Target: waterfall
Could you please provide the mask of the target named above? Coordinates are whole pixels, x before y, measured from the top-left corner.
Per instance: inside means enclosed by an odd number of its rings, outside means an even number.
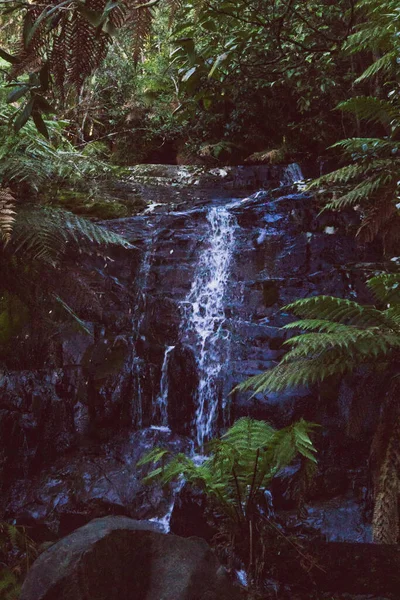
[[[171,352],[176,346],[168,346],[166,349],[162,366],[160,385],[160,391],[155,403],[153,413],[153,417],[155,422],[162,427],[168,427],[168,370],[169,356]]]
[[[207,214],[209,229],[207,236],[209,242],[200,255],[191,289],[185,301],[186,315],[183,321],[183,335],[195,348],[199,377],[199,384],[197,392],[197,408],[195,421],[197,442],[200,448],[213,433],[218,410],[218,380],[225,366],[229,347],[230,333],[226,327],[225,302],[229,281],[231,260],[234,252],[236,219],[225,207],[212,207]]]
[[[146,289],[150,272],[153,241],[151,238],[145,249],[139,271],[136,280],[137,292],[131,316],[132,332],[134,344],[138,341],[140,334],[140,330],[145,316],[146,298]],[[131,370],[135,382],[134,386],[135,394],[132,400],[132,421],[135,426],[141,427],[143,423],[142,388],[141,378],[142,376],[142,361],[136,354],[134,348]]]
[[[300,165],[297,163],[291,163],[286,167],[280,182],[282,186],[291,185],[304,181],[304,176],[301,169]]]

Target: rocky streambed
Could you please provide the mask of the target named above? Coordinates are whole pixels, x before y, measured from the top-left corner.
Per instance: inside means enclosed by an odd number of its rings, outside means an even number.
[[[112,250],[107,257],[72,257],[68,267],[77,275],[90,273],[99,303],[86,305],[81,311],[90,335],[65,327],[56,340],[42,340],[38,332],[28,331],[0,378],[1,505],[3,516],[30,527],[33,535],[42,540],[66,535],[95,516],[118,515],[158,521],[167,528],[170,516],[181,535],[198,534],[203,512],[188,498],[175,503],[176,490],[142,486],[143,471],[135,465],[146,450],[163,441],[173,450],[191,452],[240,416],[249,415],[282,427],[302,417],[322,425],[316,441],[319,452],[319,471],[306,515],[297,516],[285,472],[272,489],[274,510],[282,527],[315,547],[318,556],[330,556],[336,575],[330,578],[286,568],[291,559],[281,562],[275,574],[281,588],[297,584],[306,593],[370,594],[392,597],[398,582],[375,576],[387,559],[387,552],[369,544],[371,509],[367,464],[370,441],[379,412],[379,382],[375,379],[362,384],[355,378],[311,389],[253,397],[249,394],[228,395],[235,384],[272,366],[283,355],[284,325],[292,318],[280,308],[298,298],[326,294],[369,301],[364,281],[380,259],[377,249],[357,247],[352,234],[352,215],[320,214],[315,198],[293,182],[300,178],[298,166],[213,169],[209,172],[152,166],[118,185],[121,195],[147,190],[148,205],[140,215],[104,223],[133,242],[132,250]],[[374,563],[375,580],[362,560]],[[347,574],[340,579],[338,568]]]

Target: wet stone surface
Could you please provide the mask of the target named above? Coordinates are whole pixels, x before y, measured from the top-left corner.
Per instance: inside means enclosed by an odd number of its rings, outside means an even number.
[[[111,250],[107,259],[84,257],[79,268],[94,272],[101,297],[101,310],[85,309],[82,315],[92,335],[64,329],[58,341],[29,355],[16,356],[0,377],[0,466],[3,515],[46,529],[55,535],[65,533],[95,516],[122,514],[137,518],[163,517],[171,508],[171,497],[156,489],[143,489],[135,463],[145,450],[163,441],[175,450],[187,450],[191,441],[217,433],[239,417],[249,415],[282,427],[302,417],[323,425],[316,441],[319,450],[320,470],[307,517],[300,523],[293,514],[293,505],[283,477],[272,492],[278,517],[296,532],[328,541],[368,542],[370,510],[366,469],[369,445],[379,408],[376,398],[379,381],[370,382],[363,388],[357,378],[320,387],[252,397],[248,394],[228,394],[237,383],[272,366],[282,355],[286,333],[280,328],[292,318],[280,308],[297,298],[326,294],[369,301],[364,282],[379,258],[374,248],[357,248],[352,234],[353,216],[320,215],[314,198],[300,190],[288,187],[255,193],[245,199],[244,187],[255,184],[245,173],[226,172],[214,193],[215,175],[206,174],[201,187],[196,169],[177,182],[179,203],[162,202],[138,216],[105,223],[128,238],[136,246],[131,250]],[[155,199],[163,194],[164,181],[178,177],[176,171],[159,176],[153,171],[135,175],[137,182],[151,184]],[[214,295],[223,294],[222,303],[205,319],[209,307],[194,286],[201,276]],[[212,243],[217,250],[215,266],[209,273],[198,270]],[[283,173],[264,173],[264,182],[275,189]],[[223,223],[209,220],[211,209],[229,214]],[[204,400],[209,423],[198,414],[200,391]],[[151,426],[165,426],[165,415],[172,432],[151,430]],[[233,245],[228,254],[223,239],[232,235]],[[77,269],[75,257],[68,268]],[[359,419],[361,404],[366,418]],[[248,182],[241,187],[238,183],[240,177]],[[201,359],[208,350],[208,362]]]

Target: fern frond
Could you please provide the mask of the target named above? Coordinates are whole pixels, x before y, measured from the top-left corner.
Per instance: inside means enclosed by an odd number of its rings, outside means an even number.
[[[357,96],[342,102],[337,107],[337,109],[354,114],[360,119],[368,121],[372,123],[379,123],[385,126],[389,126],[392,120],[397,116],[397,112],[392,102],[374,97],[370,96]]]
[[[364,176],[367,168],[367,173],[370,168],[362,162],[354,163],[341,168],[328,174],[324,175],[317,179],[312,181],[309,187],[311,189],[320,186],[324,184],[328,184],[333,183],[333,184],[340,183],[346,184],[360,177]]]
[[[386,42],[388,35],[386,30],[380,24],[374,25],[375,24],[362,28],[351,34],[343,47],[343,51],[351,53],[356,53],[367,50],[380,48],[383,42]]]
[[[373,241],[377,236],[380,233],[383,238],[385,237],[385,229],[386,225],[396,218],[396,224],[398,224],[396,217],[397,215],[397,210],[392,197],[389,195],[384,195],[383,192],[381,196],[375,204],[367,208],[367,210],[360,226],[357,232],[357,236],[362,243],[367,243]]]
[[[106,55],[108,47],[108,39],[106,34],[90,23],[86,15],[78,8],[73,12],[70,22],[65,30],[66,40],[69,50],[69,62],[67,70],[67,76],[68,82],[74,85],[78,91],[85,80],[100,64]],[[87,0],[85,3],[85,9],[99,14],[103,12],[105,5],[105,0]]]
[[[376,327],[368,329],[357,329],[349,326],[346,332],[342,331],[339,333],[313,333],[292,337],[286,343],[290,346],[294,346],[282,359],[281,364],[297,361],[299,359],[303,359],[315,357],[320,357],[332,351],[335,351],[343,354],[343,358],[350,356],[356,357],[360,360],[379,356],[383,356],[391,352],[400,345],[400,337],[398,332],[385,332]],[[392,320],[391,325],[395,326]]]
[[[151,31],[152,15],[150,7],[140,5],[145,4],[139,0],[125,0],[125,4],[127,12],[126,26],[132,35],[132,48],[134,63],[136,64],[139,62],[144,45]]]
[[[350,191],[338,198],[326,204],[325,209],[328,210],[341,210],[347,207],[352,207],[368,200],[382,188],[392,182],[395,178],[395,174],[389,171],[381,175],[376,176],[359,183]]]
[[[355,83],[359,83],[365,80],[375,76],[379,73],[384,72],[382,73],[388,74],[394,71],[397,65],[396,61],[397,55],[397,50],[392,51],[387,53],[370,65],[355,81]]]
[[[352,371],[357,364],[355,360],[351,359],[346,361],[335,353],[333,358],[326,353],[324,356],[301,361],[296,361],[292,363],[281,363],[267,372],[262,373],[249,378],[235,387],[233,391],[253,391],[255,394],[268,392],[282,392],[287,390],[310,385],[321,382],[325,379],[333,375],[343,375]]]
[[[368,288],[371,290],[377,300],[385,304],[400,304],[400,274],[394,273],[384,273],[369,279],[367,283]]]
[[[235,449],[239,452],[249,451],[254,452],[268,444],[275,432],[274,428],[266,422],[262,421],[257,421],[247,418],[241,418],[222,436],[222,440],[226,440],[230,442]]]
[[[167,464],[160,466],[150,473],[146,479],[147,483],[159,478],[164,484],[183,476],[186,481],[204,490],[207,496],[217,502],[221,511],[234,522],[254,516],[254,509],[259,491],[265,488],[279,471],[299,456],[315,464],[315,449],[309,436],[316,425],[301,421],[277,432],[267,423],[243,417],[233,425],[221,439],[212,440],[208,446],[211,455],[200,465],[196,465],[193,460],[182,454],[178,454]],[[164,461],[165,453],[156,448],[141,460],[142,464],[155,460]]]
[[[365,327],[382,324],[387,324],[380,311],[373,307],[361,305],[357,302],[345,299],[328,296],[316,296],[298,300],[285,306],[282,310],[293,313],[298,316],[304,319],[320,319],[343,324]],[[293,324],[289,324],[284,327],[289,329]]]
[[[317,319],[302,319],[297,321],[286,324],[282,329],[299,329],[307,331],[313,331],[331,333],[337,333],[341,331],[347,331],[348,326],[346,325],[336,323],[329,320]]]
[[[349,139],[342,140],[332,145],[332,148],[339,148],[343,149],[345,153],[351,156],[355,154],[366,155],[364,154],[377,155],[382,156],[382,153],[394,154],[400,149],[399,142],[380,138],[347,138]],[[383,164],[380,160],[376,166],[378,168],[382,168]]]
[[[90,253],[94,251],[94,246],[120,245],[126,248],[132,247],[123,237],[70,212],[54,208],[29,207],[19,211],[14,230],[14,234],[12,242],[15,253],[21,253],[35,260],[40,260],[55,265],[65,253],[68,245],[74,245],[78,250]]]
[[[11,238],[16,213],[14,209],[15,205],[15,199],[12,193],[10,188],[0,188],[0,233],[5,243],[9,242]]]

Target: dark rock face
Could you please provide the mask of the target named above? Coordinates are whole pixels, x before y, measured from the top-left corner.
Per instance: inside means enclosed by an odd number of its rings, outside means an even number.
[[[136,521],[122,517],[108,517],[93,521],[62,540],[43,553],[34,564],[25,581],[21,593],[21,600],[161,600],[234,600],[239,598],[238,590],[234,588],[206,542],[197,538],[187,539],[160,534],[154,524]]]
[[[160,519],[170,511],[174,496],[174,484],[168,489],[159,485],[148,486],[142,483],[142,478],[152,469],[150,464],[138,468],[137,463],[142,456],[154,447],[160,445],[174,452],[190,452],[190,445],[171,433],[154,430],[144,430],[112,438],[112,442],[88,444],[54,460],[50,467],[43,469],[29,480],[21,478],[15,482],[9,493],[6,516],[15,519],[17,523],[32,528],[33,535],[39,539],[52,539],[68,534],[76,528],[85,524],[93,518],[109,515],[124,515],[141,519]]]
[[[215,433],[242,415],[268,420],[278,428],[302,417],[323,425],[317,441],[321,469],[313,499],[319,513],[305,526],[326,539],[338,539],[331,527],[320,523],[332,523],[332,499],[339,498],[357,514],[340,540],[354,541],[358,529],[368,518],[366,461],[370,439],[379,409],[378,380],[361,388],[357,381],[333,382],[316,389],[253,397],[249,394],[228,395],[235,384],[272,366],[282,355],[286,332],[280,328],[292,319],[280,307],[298,298],[325,293],[368,301],[364,280],[378,256],[373,248],[357,248],[351,231],[353,215],[319,215],[312,197],[285,187],[239,200],[244,188],[260,183],[277,186],[284,179],[282,170],[266,167],[217,173],[190,171],[191,185],[184,196],[176,166],[159,171],[151,166],[154,200],[162,198],[164,184],[170,182],[169,193],[176,193],[176,211],[164,204],[136,217],[113,221],[106,225],[124,235],[135,244],[134,250],[111,250],[106,260],[86,258],[80,268],[96,271],[102,308],[98,314],[89,309],[82,315],[92,336],[65,329],[49,351],[37,356],[38,369],[16,359],[0,377],[0,474],[3,515],[18,516],[19,522],[48,524],[56,534],[67,532],[94,516],[120,514],[149,519],[168,511],[160,490],[146,494],[139,485],[135,464],[145,450],[160,443],[180,450],[190,447],[176,436],[196,434],[196,415],[202,390],[212,389],[215,400],[207,434]],[[215,249],[222,257],[217,269],[210,263],[209,271],[216,271],[215,281],[205,278],[212,301],[223,290],[222,306],[208,319],[208,307],[203,300],[195,316],[208,336],[204,344],[211,378],[206,381],[199,367],[201,340],[186,316],[194,313],[193,300],[188,301],[202,255],[217,238]],[[294,506],[283,477],[273,492],[275,510],[290,513]],[[210,208],[222,208],[231,216],[222,223],[210,221]],[[148,428],[164,425],[162,409],[172,433],[155,431]],[[144,173],[135,176],[139,187],[148,183]],[[213,193],[219,176],[224,183]],[[162,390],[163,365],[167,373]],[[223,253],[233,239],[229,253]]]
[[[178,344],[172,351],[168,365],[168,379],[169,383],[168,394],[168,422],[172,430],[183,435],[190,435],[193,430],[193,423],[195,416],[196,409],[195,402],[196,392],[199,382],[196,361],[192,350],[182,344]]]

